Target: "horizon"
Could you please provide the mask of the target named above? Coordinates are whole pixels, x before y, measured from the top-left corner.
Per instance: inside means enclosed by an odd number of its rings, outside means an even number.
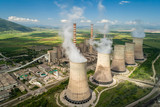
[[[60,0],[11,0],[1,0],[0,3],[0,8],[1,18],[14,22],[25,25],[34,26],[51,26],[58,27],[60,26],[67,20],[66,17],[72,10],[74,7],[78,8],[82,10],[83,16],[80,20],[76,20],[76,24],[77,22],[79,26],[87,26],[91,24],[92,23],[96,25],[101,25],[105,23],[109,23],[111,25],[127,25],[131,26],[135,24],[135,20],[137,19],[142,20],[144,25],[146,26],[150,26],[154,27],[156,26],[160,26],[160,15],[158,14],[157,14],[160,9],[159,5],[160,1],[154,0],[125,0],[127,1],[119,0],[107,0],[109,1],[103,0],[81,0],[77,1],[73,0],[68,0],[64,1]]]

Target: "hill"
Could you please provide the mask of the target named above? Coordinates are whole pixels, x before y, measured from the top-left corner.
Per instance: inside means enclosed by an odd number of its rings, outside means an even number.
[[[30,28],[24,26],[10,21],[0,18],[0,32],[5,31],[14,30],[24,32],[29,32],[34,30]]]

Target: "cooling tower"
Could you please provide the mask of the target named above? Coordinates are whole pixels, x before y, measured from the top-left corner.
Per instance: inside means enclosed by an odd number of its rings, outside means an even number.
[[[111,70],[114,71],[121,72],[125,72],[126,71],[125,62],[125,57],[124,59],[125,55],[124,57],[125,51],[125,46],[123,45],[115,45],[114,48],[113,58],[111,66]]]
[[[86,62],[80,63],[76,63],[70,62],[70,73],[69,82],[65,95],[65,99],[70,102],[76,104],[81,104],[86,102],[90,100],[91,98],[91,94],[88,84],[87,76],[86,71]]]
[[[98,53],[98,59],[95,73],[94,74],[92,79],[94,79],[92,80],[98,84],[100,84],[105,85],[113,82],[113,81],[110,68],[110,54],[106,54]]]
[[[134,54],[135,52],[135,59],[138,60],[144,60],[143,47],[143,38],[133,38],[133,42],[135,43]]]
[[[134,48],[135,44],[133,43],[125,43],[125,63],[128,65],[134,65],[135,64],[134,53]]]
[[[90,39],[93,40],[93,24],[91,24],[91,35]],[[92,53],[93,53],[93,46],[91,44],[90,47],[89,52]]]
[[[76,44],[76,23],[74,23],[73,26],[73,43]]]

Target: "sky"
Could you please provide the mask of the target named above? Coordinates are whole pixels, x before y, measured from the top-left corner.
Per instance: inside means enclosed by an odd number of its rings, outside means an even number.
[[[60,25],[67,21],[66,16],[71,13],[72,13],[74,7],[82,8],[83,12],[83,16],[81,20],[75,21],[81,25],[85,25],[93,23],[96,24],[108,23],[113,24],[126,24],[130,25],[135,23],[134,20],[138,19],[143,21],[146,24],[156,26],[156,25],[160,25],[160,16],[159,12],[160,8],[160,0],[0,0],[0,18],[6,19],[15,22],[24,24],[41,25],[59,26]]]

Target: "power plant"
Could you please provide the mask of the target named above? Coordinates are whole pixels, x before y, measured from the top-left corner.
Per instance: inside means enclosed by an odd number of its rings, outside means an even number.
[[[124,56],[125,52],[125,46],[123,45],[114,45],[114,49],[113,58],[111,66],[111,70],[117,72],[125,72],[126,71],[125,62],[125,54]]]
[[[135,59],[138,60],[144,60],[143,47],[143,38],[135,38],[134,36],[133,41],[135,44],[134,52],[135,54]]]
[[[106,54],[98,53],[98,59],[95,72],[92,79],[93,79],[93,83],[94,81],[95,83],[104,85],[109,84],[113,82],[112,76],[110,68],[110,54]]]
[[[69,82],[64,98],[65,96],[65,99],[71,103],[77,104],[81,104],[85,103],[90,100],[92,96],[91,95],[90,89],[89,89],[87,77],[86,70],[86,62],[78,63],[70,62],[70,71]]]
[[[133,43],[125,43],[125,63],[128,65],[135,65],[134,51],[134,47],[136,45]]]

